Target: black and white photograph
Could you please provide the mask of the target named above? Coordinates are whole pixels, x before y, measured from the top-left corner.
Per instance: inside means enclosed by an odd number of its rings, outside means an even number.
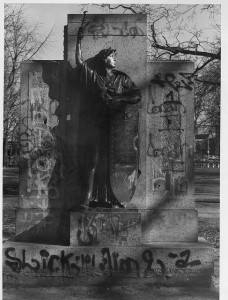
[[[125,300],[145,299],[150,300],[206,300],[227,299],[221,291],[220,267],[226,262],[220,258],[220,170],[224,167],[221,149],[220,129],[224,140],[225,127],[221,125],[221,43],[225,36],[221,29],[222,3],[203,3],[171,1],[146,4],[115,1],[111,3],[36,3],[6,1],[3,5],[4,29],[2,27],[4,61],[2,65],[2,144],[2,192],[2,300],[112,299]]]

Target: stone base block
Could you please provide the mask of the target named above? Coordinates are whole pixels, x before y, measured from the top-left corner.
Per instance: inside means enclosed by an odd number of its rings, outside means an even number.
[[[155,242],[197,242],[198,238],[198,214],[197,210],[191,209],[156,209],[152,210],[140,210],[141,214],[142,230],[142,242],[150,243]]]
[[[16,234],[15,241],[19,242],[34,243],[43,243],[58,245],[70,245],[70,214],[68,211],[49,209],[44,210],[40,209],[19,209],[16,213]]]
[[[113,245],[122,246],[131,246],[140,245],[141,243],[162,242],[197,242],[198,236],[198,224],[197,211],[193,209],[165,209],[147,210],[115,209],[117,210],[102,209],[96,210],[92,209],[81,212],[71,212],[70,229],[70,245],[79,246],[86,246],[90,245],[99,246],[109,246]]]
[[[71,212],[70,229],[70,245],[81,246],[96,245],[94,246],[101,245],[108,246],[112,245],[123,246],[132,245],[132,246],[140,244],[141,234],[141,214],[136,211],[132,211],[124,209],[111,209],[105,209],[97,211],[93,210],[86,210],[83,212]]]
[[[148,284],[152,286],[210,286],[213,269],[213,252],[211,247],[203,239],[196,243],[154,243],[150,245],[134,246],[123,247],[117,246],[104,247],[96,246],[76,246],[72,247],[48,245],[8,242],[4,243],[3,252],[3,281],[5,284],[42,285],[68,285],[72,284],[77,285],[95,285],[99,284],[122,285],[126,283]]]

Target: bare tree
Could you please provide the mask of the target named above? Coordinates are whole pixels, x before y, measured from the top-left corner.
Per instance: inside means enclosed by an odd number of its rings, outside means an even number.
[[[105,11],[110,12],[117,11],[121,13],[127,13],[139,14],[146,13],[148,16],[148,36],[149,42],[148,57],[154,60],[166,59],[190,59],[194,61],[196,66],[194,73],[195,79],[198,80],[198,73],[205,67],[211,64],[212,62],[221,60],[221,41],[220,37],[221,33],[220,16],[220,5],[184,5],[176,4],[170,5],[132,4],[126,5],[120,4],[116,5],[108,4],[95,4]],[[218,85],[220,84],[220,78],[217,78],[210,83]],[[82,9],[87,8],[88,10],[88,5],[84,5]]]
[[[211,132],[212,133],[219,138],[220,136],[220,86],[215,85],[210,83],[214,78],[218,78],[220,75],[220,65],[215,63],[206,68],[205,68],[201,74],[199,81],[195,84],[195,127],[196,133],[207,133]]]
[[[22,61],[33,59],[40,51],[44,51],[47,46],[53,31],[53,27],[51,30],[46,36],[42,36],[39,32],[40,24],[30,24],[27,22],[23,12],[24,10],[24,6],[20,4],[5,4],[4,27],[5,38],[4,39],[4,128],[3,143],[4,165],[7,166],[8,162],[8,157],[7,153],[8,147],[8,143],[18,142],[18,138],[20,105],[20,65]]]

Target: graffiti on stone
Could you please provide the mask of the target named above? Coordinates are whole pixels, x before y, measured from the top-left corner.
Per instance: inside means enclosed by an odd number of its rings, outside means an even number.
[[[21,157],[27,161],[27,186],[26,195],[28,198],[30,194],[35,192],[38,199],[48,195],[48,183],[50,179],[52,170],[53,170],[56,161],[55,154],[55,150],[56,146],[55,137],[52,131],[53,127],[57,125],[57,118],[55,115],[55,110],[57,106],[57,101],[49,98],[49,86],[43,81],[41,72],[29,72],[29,98],[26,104],[28,108],[28,114],[22,120],[22,130],[20,139],[21,141]],[[59,197],[59,191],[54,192],[55,197]],[[23,193],[21,196],[24,197]]]
[[[184,172],[185,170],[184,156],[186,151],[186,144],[184,140],[185,131],[184,118],[186,118],[186,108],[183,100],[183,90],[187,93],[192,91],[193,87],[192,74],[190,73],[179,72],[171,73],[166,73],[158,72],[151,81],[149,90],[150,96],[147,107],[147,113],[152,114],[160,118],[159,122],[160,126],[157,130],[157,134],[153,132],[149,132],[149,140],[148,144],[147,155],[151,157],[160,159],[160,166],[161,174],[165,175],[168,172]],[[157,146],[154,137],[159,134],[160,138],[159,146]],[[160,92],[156,91],[156,97],[153,93],[153,89],[157,86]],[[160,99],[156,99],[159,95]]]
[[[188,261],[190,260],[191,252],[190,250],[185,250],[181,252],[179,256],[182,258],[177,260],[176,259],[175,266],[178,268],[186,268],[187,266],[191,266],[191,267],[200,265],[201,263],[201,261],[199,260]],[[173,259],[178,258],[178,255],[174,253],[169,253],[169,257]]]
[[[90,24],[88,27],[88,33],[92,34],[94,39],[101,38],[106,38],[111,35],[127,36],[131,36],[136,37],[134,36],[144,35],[144,33],[139,24],[135,23],[136,24],[130,24],[126,21],[121,24],[115,24],[115,25],[107,23]]]
[[[176,91],[180,90],[181,89],[186,89],[191,91],[193,88],[193,83],[194,85],[193,78],[193,74],[191,73],[187,73],[179,72],[178,74],[180,78],[176,78],[178,77],[173,73],[168,72],[163,75],[160,73],[156,74],[152,80],[151,78],[151,83],[157,84],[162,88],[163,88],[167,85]]]
[[[111,214],[103,213],[85,213],[87,214],[82,214],[79,220],[77,235],[77,240],[79,245],[94,245],[116,243],[119,245],[138,244],[140,237],[140,214],[136,213],[136,214],[131,213],[130,216],[128,214],[110,213]]]
[[[41,249],[33,258],[30,252],[22,248],[20,256],[14,247],[5,248],[5,265],[10,268],[10,270],[16,273],[26,272],[26,271],[30,272],[48,274],[58,273],[65,274],[70,274],[73,276],[84,276],[88,275],[105,276],[124,276],[129,275],[137,277],[147,277],[154,276],[157,274],[161,274],[165,275],[169,272],[177,273],[180,270],[192,271],[192,267],[198,267],[202,264],[200,260],[190,260],[191,256],[191,252],[188,248],[179,254],[173,253],[169,253],[166,258],[158,258],[154,259],[153,251],[149,249],[142,250],[141,257],[136,258],[126,254],[122,256],[117,250],[113,251],[106,247],[100,249],[94,253],[81,253],[82,250],[78,250],[74,252],[68,252],[64,250],[59,250],[59,253],[55,251],[55,254],[51,254],[45,249]]]

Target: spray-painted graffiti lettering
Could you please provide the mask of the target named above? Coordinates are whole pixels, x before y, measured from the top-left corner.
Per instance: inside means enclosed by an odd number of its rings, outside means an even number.
[[[180,255],[181,259],[176,260],[174,266],[170,265],[179,255],[174,253],[169,253],[167,258],[164,260],[157,257],[155,259],[152,250],[146,248],[137,259],[127,255],[121,258],[121,254],[115,250],[110,252],[110,248],[101,248],[96,254],[92,253],[86,253],[72,252],[68,253],[64,250],[60,250],[59,254],[55,253],[51,254],[45,249],[41,249],[33,258],[30,252],[22,248],[20,258],[16,254],[16,248],[10,247],[5,249],[5,263],[13,272],[18,273],[28,270],[31,272],[58,273],[76,275],[84,275],[91,274],[99,276],[118,276],[130,274],[131,276],[140,277],[147,277],[156,274],[165,274],[168,272],[176,272],[180,269],[196,267],[201,265],[201,260],[194,260],[190,261],[191,252],[188,249],[181,252]],[[169,267],[166,266],[167,263]]]
[[[182,159],[183,153],[183,149],[185,145],[186,144],[181,144],[179,140],[171,142],[172,141],[168,139],[169,142],[165,143],[163,142],[162,147],[155,147],[153,139],[153,134],[149,132],[149,140],[147,152],[147,155],[154,158],[160,158],[162,161],[161,172],[165,173],[166,171],[179,172],[183,172],[184,170],[184,162]]]
[[[56,186],[48,187],[48,183],[51,177],[51,174],[55,164],[56,159],[56,155],[55,151],[56,147],[56,139],[52,132],[52,128],[57,125],[57,118],[54,114],[57,106],[57,101],[49,98],[49,87],[43,80],[41,72],[31,72],[29,75],[29,101],[24,103],[24,105],[28,106],[27,114],[22,120],[21,147],[21,158],[25,160],[27,164],[27,189],[26,191],[28,198],[30,194],[34,195],[35,190],[37,199],[48,196],[49,190],[50,188],[52,191],[52,198],[59,198],[59,192]]]
[[[158,121],[160,126],[156,129],[158,134],[160,132],[160,141],[154,138],[154,131],[152,128],[153,134],[149,132],[149,140],[147,152],[147,156],[160,158],[160,162],[158,167],[163,173],[170,172],[183,172],[185,168],[184,157],[185,150],[184,135],[185,129],[182,124],[185,124],[186,108],[182,101],[183,92],[179,91],[184,88],[188,92],[192,90],[193,81],[190,73],[176,72],[178,74],[167,72],[162,73],[157,73],[151,81],[151,83],[156,84],[160,87],[160,93],[158,93],[158,88],[154,89],[152,85],[150,85],[150,101],[148,101],[147,112],[149,114],[157,115],[162,119]],[[156,105],[158,95],[164,99],[159,99],[160,104]]]
[[[151,83],[157,84],[162,88],[164,88],[166,84],[167,84],[176,91],[180,90],[181,88],[186,89],[191,91],[193,88],[192,86],[194,82],[192,80],[192,74],[190,73],[184,73],[180,72],[179,75],[185,79],[183,79],[177,80],[177,78],[175,74],[171,73],[165,73],[162,78],[162,76],[160,73],[156,74],[154,78],[151,81]]]
[[[148,107],[147,113],[148,112],[150,114],[167,113],[174,112],[178,112],[181,105],[184,109],[184,114],[186,111],[186,109],[183,104],[179,101],[165,101],[165,102],[158,106],[153,106],[152,109]]]
[[[111,243],[115,242],[120,245],[134,244],[139,241],[140,237],[140,214],[131,214],[131,216],[120,214],[101,214],[103,213],[95,214],[91,213],[91,214],[86,213],[81,216],[79,220],[79,228],[77,232],[77,243],[80,245],[95,245]],[[134,233],[134,238],[132,237]]]
[[[35,259],[31,259],[31,262],[35,264],[33,265],[32,265],[26,262],[25,255],[26,251],[24,250],[22,250],[22,259],[20,259],[16,257],[10,255],[10,252],[14,252],[15,250],[15,248],[11,247],[13,248],[7,248],[5,252],[6,259],[7,258],[11,260],[6,260],[6,265],[10,267],[14,272],[20,273],[21,270],[27,268],[36,272],[37,271],[40,269],[40,265],[39,261]]]
[[[180,259],[176,260],[175,265],[179,268],[186,268],[187,266],[191,266],[191,267],[200,265],[201,263],[201,261],[199,260],[194,260],[189,262],[191,253],[190,250],[185,250],[180,253],[180,257],[183,258],[185,257],[185,259]],[[178,256],[178,255],[173,253],[169,253],[169,257],[173,259],[177,258]]]
[[[105,38],[108,36],[112,35],[127,36],[132,36],[134,37],[140,35],[144,35],[144,33],[142,29],[136,24],[132,26],[133,25],[129,25],[127,21],[120,25],[115,24],[114,26],[108,23],[94,24],[89,25],[88,30],[88,31],[93,37],[95,39],[100,37]]]

